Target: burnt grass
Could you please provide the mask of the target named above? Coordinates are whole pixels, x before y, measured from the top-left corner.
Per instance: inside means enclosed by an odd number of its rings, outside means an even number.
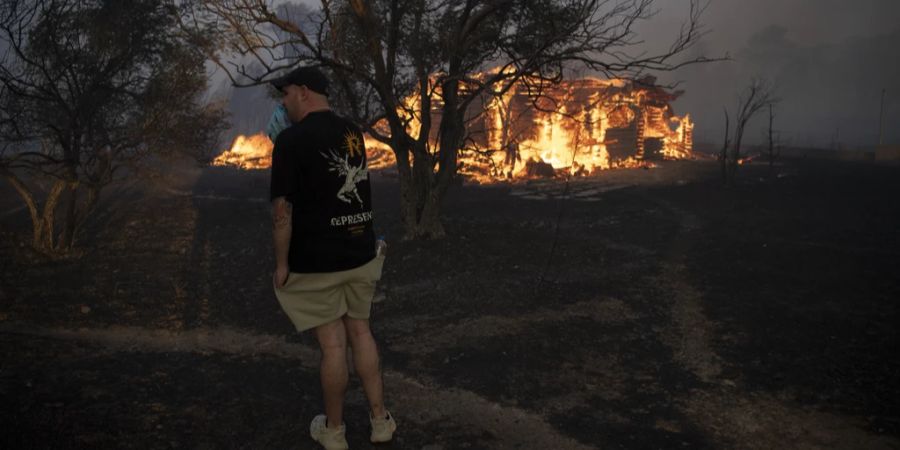
[[[390,448],[546,448],[553,443],[559,448],[896,448],[900,440],[897,340],[900,245],[900,165],[807,160],[787,160],[773,170],[759,164],[742,167],[736,187],[722,188],[713,162],[668,162],[654,170],[622,170],[587,179],[526,181],[509,184],[455,186],[445,203],[446,239],[403,242],[396,179],[383,171],[372,176],[377,229],[389,242],[387,263],[371,321],[382,351],[388,404],[402,425]],[[30,221],[9,185],[0,186],[0,348],[2,448],[314,448],[305,430],[321,406],[312,335],[295,333],[271,293],[272,256],[266,172],[184,166],[155,177],[137,180],[103,201],[108,207],[88,224],[79,257],[50,260],[29,251]],[[346,413],[351,447],[368,448],[365,402],[358,382],[351,376]],[[513,434],[516,429],[543,430],[532,447]],[[506,427],[478,420],[498,414],[519,417]],[[416,392],[392,392],[392,380],[413,380]],[[276,346],[257,349],[245,343],[262,337]],[[177,340],[198,332],[215,343]],[[224,332],[235,340],[215,341]]]

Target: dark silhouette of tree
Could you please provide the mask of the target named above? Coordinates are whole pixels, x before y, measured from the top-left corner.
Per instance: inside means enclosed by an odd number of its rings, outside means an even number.
[[[741,154],[743,137],[748,123],[762,109],[779,101],[774,94],[774,87],[768,80],[761,78],[754,78],[746,89],[739,95],[738,100],[737,110],[733,141],[730,138],[729,117],[726,109],[725,115],[726,119],[725,142],[720,158],[723,169],[724,183],[728,186],[733,186],[737,170],[742,160]]]
[[[347,2],[322,2],[318,9],[289,8],[271,9],[264,0],[193,0],[186,3],[193,9],[183,20],[184,27],[226,72],[237,87],[263,83],[288,68],[303,64],[321,66],[331,73],[336,88],[332,104],[357,122],[373,137],[391,146],[396,158],[400,181],[402,216],[408,238],[444,236],[439,207],[457,171],[459,150],[465,145],[467,110],[481,95],[501,95],[519,81],[528,82],[535,93],[562,80],[567,71],[576,68],[618,77],[635,76],[649,70],[669,70],[706,59],[676,59],[700,37],[699,18],[703,6],[692,0],[688,20],[670,46],[659,54],[629,53],[639,41],[634,25],[653,16],[653,0],[602,1],[590,0],[457,0],[437,1],[415,0],[351,0]],[[375,125],[386,122],[387,130]]]
[[[4,1],[0,7],[0,47],[3,51],[0,72],[0,174],[13,185],[27,207],[33,223],[33,248],[48,254],[64,254],[73,249],[82,223],[96,208],[102,191],[119,179],[133,175],[151,158],[178,153],[194,153],[210,147],[218,138],[224,117],[220,109],[201,105],[198,100],[206,85],[204,58],[177,36],[177,10],[154,0],[33,0],[29,1]],[[43,194],[40,185],[49,185]]]
[[[723,108],[723,110],[725,121],[725,126],[724,141],[718,157],[721,164],[722,172],[722,179],[724,184],[728,184],[728,151],[731,143],[730,138],[730,117],[727,108]]]
[[[779,132],[774,127],[775,115],[775,103],[770,103],[768,106],[768,125],[765,138],[766,140],[766,146],[763,154],[769,166],[770,174],[774,174],[774,168],[775,162],[780,155],[783,143]]]

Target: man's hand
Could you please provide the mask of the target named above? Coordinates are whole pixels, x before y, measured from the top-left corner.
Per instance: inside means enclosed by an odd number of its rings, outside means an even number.
[[[273,280],[275,288],[283,288],[289,276],[289,270],[287,266],[283,267],[277,267],[273,275]]]

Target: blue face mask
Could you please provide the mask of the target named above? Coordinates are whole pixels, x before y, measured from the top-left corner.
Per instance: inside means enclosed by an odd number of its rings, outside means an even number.
[[[291,126],[291,122],[286,109],[283,104],[279,104],[274,110],[270,118],[266,128],[266,132],[270,140],[274,143],[278,135],[285,129]]]

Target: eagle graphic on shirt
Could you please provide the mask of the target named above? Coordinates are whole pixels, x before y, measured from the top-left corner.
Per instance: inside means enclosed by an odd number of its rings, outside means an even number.
[[[363,202],[359,195],[357,188],[358,183],[368,178],[368,174],[367,165],[365,159],[361,159],[359,166],[350,165],[349,158],[352,156],[363,155],[364,148],[357,134],[348,131],[344,138],[344,143],[345,151],[342,157],[336,150],[331,150],[327,153],[320,153],[328,161],[329,171],[337,173],[339,177],[344,176],[344,183],[338,191],[336,195],[338,199],[346,203],[352,203],[355,199],[362,208]]]

